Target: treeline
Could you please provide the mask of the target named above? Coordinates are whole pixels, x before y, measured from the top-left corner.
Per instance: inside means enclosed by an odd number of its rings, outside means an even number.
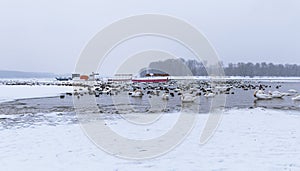
[[[267,76],[288,77],[299,77],[300,75],[300,65],[292,64],[284,64],[286,65],[280,64],[276,64],[263,62],[261,63],[254,63],[256,64],[250,63],[240,63],[234,64],[230,63],[227,67],[224,67],[224,72],[225,70],[226,75],[231,76],[251,76],[249,77],[258,76]]]
[[[236,64],[230,63],[226,66],[220,64],[223,68],[226,76],[247,76],[251,77],[258,76],[266,76],[287,77],[300,77],[300,65],[294,64],[276,64],[263,62],[261,63],[249,63],[251,62],[245,63],[241,62]],[[167,71],[173,73],[178,73],[175,75],[179,75],[180,69],[181,71],[182,66],[178,67],[177,63],[183,63],[191,71],[193,75],[198,76],[208,76],[208,71],[213,70],[217,67],[211,66],[206,68],[206,63],[199,62],[195,60],[173,59],[164,61],[154,62],[149,65],[150,68],[163,69],[163,71]]]

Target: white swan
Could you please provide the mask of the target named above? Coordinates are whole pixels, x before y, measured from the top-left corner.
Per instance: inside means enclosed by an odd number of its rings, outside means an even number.
[[[208,98],[210,97],[214,97],[215,95],[215,94],[211,92],[212,93],[206,93],[204,96]]]
[[[292,96],[294,94],[292,93],[282,93],[284,97],[285,96]]]
[[[297,90],[293,89],[288,90],[289,93],[297,93]]]
[[[180,92],[182,90],[178,88],[176,88],[175,90],[174,88],[174,92]]]
[[[162,96],[162,99],[165,100],[169,100],[169,95],[166,93],[165,92]]]
[[[293,98],[291,99],[295,101],[300,101],[300,95],[297,96]]]
[[[197,97],[195,97],[191,95],[181,95],[181,99],[182,103],[189,103],[194,102]]]
[[[271,92],[270,90],[269,95],[271,95],[272,98],[282,98],[285,94],[282,93],[278,91],[275,91]]]
[[[260,100],[268,100],[272,99],[272,96],[268,94],[265,94],[264,91],[260,90],[254,92],[254,97],[255,97]]]
[[[140,90],[135,90],[135,91],[131,93],[131,97],[142,97],[143,95],[142,91]]]

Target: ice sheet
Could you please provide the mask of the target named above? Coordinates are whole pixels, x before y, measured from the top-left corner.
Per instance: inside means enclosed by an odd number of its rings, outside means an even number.
[[[71,92],[73,88],[74,87],[60,86],[34,86],[20,85],[16,86],[4,85],[0,85],[0,102],[10,101],[12,100],[25,98],[44,97],[56,96],[60,94],[60,93]]]

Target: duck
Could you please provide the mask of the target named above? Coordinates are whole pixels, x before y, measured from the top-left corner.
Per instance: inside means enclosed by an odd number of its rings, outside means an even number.
[[[181,95],[181,99],[182,103],[191,103],[195,101],[196,99],[196,97],[189,94],[187,95]]]
[[[260,90],[254,92],[254,97],[260,100],[268,100],[272,99],[272,96],[269,94],[265,94],[264,91]]]
[[[175,96],[174,93],[171,92],[170,94],[172,98],[173,97]]]
[[[64,99],[65,98],[65,94],[60,94],[60,99]]]

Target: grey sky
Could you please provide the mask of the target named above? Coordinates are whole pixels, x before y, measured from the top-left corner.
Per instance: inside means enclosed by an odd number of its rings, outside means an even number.
[[[120,1],[114,0],[102,1],[96,0],[92,1],[86,0],[79,1],[73,0],[25,0],[0,0],[0,70],[12,70],[37,71],[61,73],[72,72],[82,49],[93,36],[104,27],[115,21],[129,16],[148,13],[166,14],[183,19],[193,25],[205,34],[217,51],[221,60],[225,62],[259,62],[264,61],[278,63],[295,63],[300,64],[300,21],[300,0],[228,0],[224,1],[216,0],[175,1],[171,0],[134,0]]]

